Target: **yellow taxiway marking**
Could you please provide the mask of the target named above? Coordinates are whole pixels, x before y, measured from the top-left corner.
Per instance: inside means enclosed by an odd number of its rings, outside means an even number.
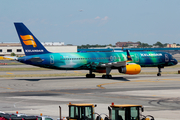
[[[118,82],[106,83],[97,85],[97,87],[102,88],[100,89],[104,89],[106,88],[101,86],[105,85],[109,85],[112,84],[121,83],[134,82],[165,82],[162,80],[167,80],[180,81],[180,79],[178,78],[174,78],[172,79],[159,79],[155,80],[151,79],[141,80],[127,81],[122,82]]]
[[[102,88],[102,83],[101,85],[98,85],[96,86],[102,89],[106,89],[103,87]]]
[[[151,95],[154,96],[159,96],[157,95]]]
[[[11,89],[12,88],[0,87],[1,88],[7,89]]]
[[[164,80],[171,80],[176,81],[180,81],[180,79],[178,78],[175,78],[171,79],[161,79]]]
[[[77,73],[81,73],[82,72],[76,71],[73,72]]]
[[[6,74],[13,74],[15,73],[6,72]]]
[[[162,81],[149,79],[146,80],[140,80],[130,81],[118,82],[106,83],[97,85],[97,87],[102,88],[100,89],[104,89],[106,88],[101,86],[105,85],[107,85],[120,83],[135,82],[164,82]]]

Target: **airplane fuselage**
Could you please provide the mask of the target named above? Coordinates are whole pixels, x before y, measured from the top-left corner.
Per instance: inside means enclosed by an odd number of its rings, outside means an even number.
[[[110,76],[111,69],[117,69],[120,73],[133,75],[135,74],[139,74],[141,71],[141,67],[158,67],[158,72],[157,76],[161,76],[161,68],[165,67],[166,66],[176,65],[177,64],[177,60],[172,57],[173,56],[168,53],[162,52],[154,52],[150,51],[146,52],[129,52],[127,49],[126,52],[100,52],[78,53],[52,53],[47,50],[31,32],[23,23],[14,23],[16,29],[25,54],[27,56],[16,58],[13,59],[17,60],[23,63],[41,67],[54,69],[65,70],[89,70],[89,74],[85,74],[87,78],[94,78],[96,74],[92,74],[92,72],[107,73],[104,75],[102,75],[102,78],[112,78],[111,74]]]
[[[118,68],[118,65],[116,65],[115,66],[116,62],[127,61],[127,53],[125,52],[91,52],[87,53],[51,53],[34,55],[26,56],[18,58],[18,61],[28,64],[42,67],[56,69],[64,70],[70,69],[74,70],[83,69],[88,70],[93,68],[94,69],[103,69],[103,65],[102,67],[101,64],[108,63],[113,63],[114,65],[112,68]],[[176,65],[177,64],[177,60],[172,57],[173,56],[169,54],[164,52],[130,52],[131,57],[134,60],[128,63],[134,63],[138,64],[142,67],[160,67]]]

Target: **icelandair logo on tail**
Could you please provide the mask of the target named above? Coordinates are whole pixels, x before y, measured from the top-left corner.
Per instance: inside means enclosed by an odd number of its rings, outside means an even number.
[[[37,45],[32,35],[20,35],[21,39],[22,39],[24,44],[27,45],[33,45],[34,48],[38,46]]]

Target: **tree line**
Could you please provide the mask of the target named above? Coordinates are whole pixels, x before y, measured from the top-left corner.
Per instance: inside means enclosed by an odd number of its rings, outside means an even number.
[[[139,41],[138,42],[136,42],[140,44],[136,47],[139,48],[152,48],[153,46],[161,48],[164,48],[168,46],[166,45],[170,43],[166,43],[164,44],[160,42],[159,41],[152,45],[147,44],[149,43],[144,43]],[[109,46],[112,47],[116,47],[116,46],[111,44],[105,45],[101,45],[95,44],[97,45],[93,45],[85,44],[87,45],[82,45],[78,46],[78,49],[85,49],[90,48],[94,48],[98,47],[96,48],[101,47],[105,47]],[[132,45],[126,45],[123,47],[128,47]],[[178,46],[180,45],[180,44],[172,43],[175,44]]]
[[[109,46],[114,47],[115,47],[115,45],[113,46],[112,44],[106,45],[101,45],[95,44],[97,45],[93,45],[85,44],[87,45],[82,45],[78,46],[78,49],[83,49],[92,48],[105,47]]]

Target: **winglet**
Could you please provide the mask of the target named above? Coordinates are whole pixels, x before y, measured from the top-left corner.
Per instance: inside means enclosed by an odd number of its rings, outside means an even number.
[[[127,61],[132,61],[132,59],[130,55],[129,50],[126,49],[127,55]]]

